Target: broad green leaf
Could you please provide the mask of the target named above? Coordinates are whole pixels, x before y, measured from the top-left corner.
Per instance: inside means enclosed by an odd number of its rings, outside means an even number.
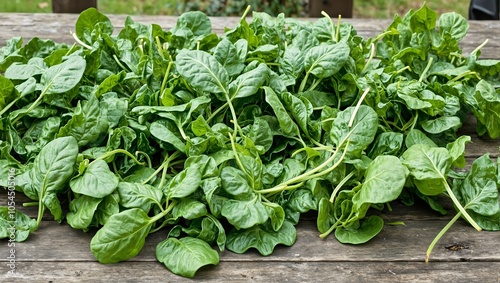
[[[49,94],[61,94],[69,91],[79,84],[82,78],[86,65],[86,60],[79,56],[70,56],[67,60],[60,64],[51,67],[45,70],[41,76],[40,83],[43,87],[42,93]]]
[[[264,85],[264,89],[266,94],[265,99],[267,103],[271,106],[275,114],[278,119],[280,128],[285,134],[290,135],[299,135],[299,130],[297,126],[287,112],[286,108],[285,108],[277,95],[272,88],[265,86]]]
[[[321,198],[318,205],[318,209],[317,226],[318,230],[320,233],[324,233],[328,231],[332,225],[336,222],[335,218],[333,217],[334,213],[334,205],[326,198]]]
[[[433,120],[428,120],[424,121],[420,124],[425,131],[431,134],[438,134],[446,131],[452,129],[456,131],[462,124],[459,117],[453,116],[449,117],[443,116],[444,117],[440,117]]]
[[[103,200],[99,198],[95,198],[85,195],[81,195],[71,201],[69,207],[70,211],[68,213],[66,217],[68,223],[72,228],[76,229],[80,229],[87,230],[92,222],[94,214],[96,211],[98,206]]]
[[[275,231],[268,225],[257,225],[245,230],[240,230],[232,229],[227,236],[227,249],[236,253],[245,253],[248,249],[253,248],[257,249],[259,253],[265,256],[272,254],[275,247],[280,244],[290,246],[294,244],[296,240],[296,229],[290,222],[285,221],[279,230]]]
[[[156,204],[160,206],[163,195],[163,191],[153,186],[146,184],[135,183],[125,182],[120,182],[118,185],[117,191],[119,195],[120,203],[123,206],[127,208],[140,208],[147,213],[150,211],[152,205]]]
[[[221,64],[213,56],[206,52],[198,50],[190,50],[182,49],[176,57],[176,67],[180,75],[193,87],[201,91],[216,94],[219,99],[224,101],[226,99],[224,95],[228,95],[229,76],[227,72]]]
[[[305,57],[304,62],[305,71],[312,74],[318,78],[324,78],[331,77],[341,69],[347,61],[348,57],[349,57],[350,49],[348,45],[342,42],[334,44],[321,44],[312,48],[308,50]]]
[[[93,37],[102,33],[111,35],[113,32],[113,26],[108,18],[104,15],[94,8],[89,8],[81,13],[76,22],[75,27],[75,31],[77,36],[87,44],[92,44],[95,39]]]
[[[73,192],[85,195],[96,198],[102,198],[112,193],[117,188],[119,181],[118,177],[110,171],[108,164],[103,160],[98,160],[91,162],[85,170],[83,174],[74,178],[70,182],[70,186]]]
[[[148,235],[153,223],[143,210],[136,208],[132,208],[111,216],[104,226],[95,234],[90,243],[90,247],[91,251],[98,261],[102,263],[114,263],[130,259],[136,256],[141,250],[144,245],[146,236]]]
[[[403,140],[404,136],[402,133],[392,132],[384,132],[379,134],[373,143],[372,142],[371,148],[368,153],[368,156],[373,159],[381,155],[398,155],[398,153],[401,149],[403,145]]]
[[[445,148],[431,147],[424,144],[415,144],[402,154],[403,164],[410,170],[410,174],[419,180],[432,179],[439,179],[444,177],[450,168],[451,162],[452,160],[450,155]]]
[[[95,226],[101,226],[105,224],[109,219],[112,215],[118,214],[120,211],[119,201],[119,197],[118,193],[113,193],[113,194],[106,196],[99,204],[94,215]]]
[[[452,157],[445,148],[433,147],[423,144],[415,144],[402,154],[402,162],[409,170],[411,175],[415,180],[418,189],[425,195],[437,195],[444,191],[445,187],[443,185],[446,181],[445,177],[450,169],[452,162]]]
[[[247,180],[244,172],[240,170],[230,166],[226,166],[222,168],[220,178],[221,176],[221,181],[222,187],[225,191],[238,199],[249,199],[254,198],[255,194]]]
[[[185,145],[184,141],[179,138],[172,130],[163,123],[159,121],[154,121],[150,126],[150,131],[153,136],[162,141],[170,144],[180,151],[183,152],[185,151]]]
[[[32,219],[25,214],[17,210],[13,210],[9,209],[11,207],[4,206],[0,206],[0,239],[5,239],[14,240],[17,242],[23,242],[28,238],[29,234],[37,229],[37,225],[36,220]]]
[[[245,66],[244,62],[246,55],[246,51],[240,56],[237,46],[230,41],[226,38],[223,38],[216,47],[214,51],[214,56],[221,64],[227,71],[229,76],[234,76],[240,74],[243,70]],[[240,44],[246,43],[245,39],[241,39]],[[246,48],[246,44],[243,45],[245,49]]]
[[[73,175],[78,149],[77,141],[72,137],[65,137],[55,139],[42,148],[42,149],[33,162],[33,165],[28,172],[31,182],[25,189],[27,194],[35,200],[42,200],[43,204],[50,208],[52,212],[58,221],[62,218],[62,212],[58,202],[56,194],[63,192],[66,188],[68,179]],[[50,194],[52,196],[46,196]]]
[[[286,108],[291,114],[295,121],[298,125],[303,133],[309,137],[319,138],[320,137],[315,137],[309,133],[309,125],[310,117],[313,113],[313,109],[311,104],[306,100],[301,99],[287,92],[286,92],[281,95],[281,99],[283,103]]]
[[[437,147],[437,145],[426,135],[421,131],[420,130],[412,129],[407,135],[405,140],[405,144],[406,148],[409,148],[417,144],[422,144],[426,145],[430,147]]]
[[[440,16],[438,21],[439,31],[442,35],[446,33],[450,34],[453,38],[459,41],[466,35],[469,28],[469,24],[466,18],[459,14],[454,12],[450,12],[448,13],[444,13]]]
[[[269,69],[266,64],[261,63],[254,69],[248,72],[244,73],[239,76],[229,84],[229,96],[232,98],[242,98],[254,95],[269,78]]]
[[[269,202],[267,203],[263,203],[267,208],[269,213],[269,217],[271,221],[271,225],[274,231],[278,231],[282,226],[285,220],[285,212],[283,208],[283,207],[276,203]]]
[[[202,267],[208,265],[217,265],[219,262],[219,254],[204,241],[200,239],[191,237],[185,237],[180,239],[173,238],[169,238],[161,242],[157,245],[155,253],[157,260],[164,264],[170,271],[178,275],[191,278],[195,275],[196,271]]]
[[[335,236],[339,242],[346,244],[362,244],[367,242],[378,234],[382,230],[384,223],[383,219],[380,216],[372,215],[363,220],[360,225],[356,228],[352,227],[346,228],[340,227],[335,230]]]
[[[454,186],[453,191],[466,210],[471,210],[480,215],[487,216],[495,216],[500,212],[498,186],[496,173],[497,171],[497,166],[495,162],[490,159],[488,154],[486,154],[474,161],[469,172],[464,180],[460,184],[459,186]]]
[[[399,158],[389,155],[382,155],[375,158],[370,164],[365,172],[365,178],[360,190],[353,196],[352,201],[354,205],[353,209],[360,213],[365,214],[360,211],[363,204],[367,203],[374,204],[383,204],[397,199],[401,193],[409,173],[407,168],[402,164]]]
[[[410,20],[410,27],[412,31],[418,33],[428,31],[433,29],[436,27],[437,17],[438,16],[437,12],[429,8],[424,4],[421,8],[411,15]]]
[[[187,198],[183,199],[175,205],[172,211],[172,216],[175,218],[181,217],[186,219],[191,220],[205,216],[208,214],[205,204],[196,200]]]
[[[185,168],[193,166],[193,167],[198,168],[202,176],[202,179],[215,177],[219,176],[219,170],[216,163],[215,159],[209,156],[205,155],[200,155],[198,156],[192,156],[188,157],[184,163]]]
[[[469,136],[461,136],[453,142],[452,143],[448,143],[446,147],[448,151],[452,157],[453,163],[453,165],[459,168],[463,168],[466,166],[465,153],[465,145],[471,142],[471,137]]]
[[[1,75],[0,76],[0,111],[3,109],[10,103],[20,95],[15,91],[15,86],[13,82],[7,78]]]
[[[211,26],[211,21],[207,15],[199,11],[190,11],[185,13],[184,13],[178,17],[175,27],[172,30],[173,33],[175,33],[177,29],[187,28],[196,36],[200,36],[210,34],[212,29]]]
[[[355,108],[354,107],[350,107],[339,113],[337,117],[334,121],[330,133],[330,137],[337,147],[345,147],[349,140],[349,144],[347,148],[347,156],[357,156],[373,142],[377,131],[378,123],[378,117],[376,112],[370,107],[365,105],[361,105],[356,113],[354,112]],[[352,119],[352,126],[349,125]],[[355,115],[354,119],[351,118]]]
[[[165,192],[168,198],[184,198],[190,195],[196,191],[196,189],[200,186],[202,173],[196,168],[192,166],[185,169],[176,175],[169,183]]]
[[[475,111],[475,115],[479,122],[483,124],[491,138],[496,138],[500,137],[500,96],[496,90],[491,84],[484,80],[481,80],[476,86],[475,98],[481,111]]]
[[[108,123],[102,116],[99,102],[96,97],[92,97],[83,103],[83,107],[79,102],[75,109],[74,114],[67,124],[60,129],[57,136],[59,137],[72,136],[77,140],[80,147],[84,146],[95,141],[108,130]]]
[[[221,213],[228,221],[232,225],[237,229],[246,229],[258,224],[262,224],[266,222],[269,217],[269,213],[266,208],[258,198],[257,195],[255,198],[248,200],[236,200],[230,199],[225,201],[222,205],[222,209]]]

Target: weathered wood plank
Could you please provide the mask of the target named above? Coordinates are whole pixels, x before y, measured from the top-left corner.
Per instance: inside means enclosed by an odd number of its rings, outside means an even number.
[[[60,42],[72,44],[74,41],[70,33],[74,28],[78,14],[30,14],[8,13],[0,13],[0,46],[5,45],[5,41],[15,36],[20,36],[28,40],[35,36],[44,39],[50,39]],[[482,58],[500,58],[500,34],[496,32],[500,27],[499,21],[470,21],[470,33],[463,39],[462,44],[464,54],[468,54],[488,38],[489,42],[482,50]],[[347,22],[352,23],[360,35],[367,37],[374,36],[382,32],[391,22],[391,20],[344,19]],[[146,24],[156,23],[165,29],[169,29],[176,24],[176,16],[152,16],[134,15],[132,17],[135,21]],[[212,17],[211,19],[214,32],[221,34],[226,27],[231,28],[235,27],[239,21],[239,17]],[[117,32],[123,28],[126,15],[113,15],[108,15]],[[299,19],[301,20],[313,21],[316,19],[308,18]]]
[[[272,256],[265,257],[261,256],[253,249],[244,254],[235,254],[224,250],[221,256],[221,261],[225,262],[252,261],[275,262],[341,262],[348,261],[397,262],[401,261],[414,262],[423,262],[425,258],[425,251],[432,240],[447,223],[447,221],[431,220],[425,221],[419,220],[405,221],[405,226],[396,226],[386,225],[380,234],[364,245],[345,245],[340,243],[331,235],[325,239],[320,239],[314,221],[302,221],[297,227],[298,234],[296,243],[291,247],[278,246]],[[60,225],[52,221],[43,221],[38,231],[32,234],[27,241],[16,244],[16,259],[20,262],[32,261],[91,262],[96,261],[89,248],[89,244],[93,234],[73,229],[67,225]],[[431,261],[455,262],[466,261],[474,262],[479,261],[500,261],[500,247],[498,243],[498,234],[493,232],[477,232],[463,221],[459,221],[450,230],[437,244],[431,257]],[[149,236],[141,253],[131,261],[141,261],[149,262],[156,261],[154,255],[156,245],[166,237],[167,231],[163,230]],[[9,248],[3,239],[0,243],[0,255],[8,254]],[[453,251],[446,248],[455,245],[463,245],[464,249]],[[388,217],[385,222],[401,220]],[[1,257],[0,262],[5,262],[7,257]]]
[[[465,283],[478,282],[487,283],[500,282],[500,263],[467,263],[459,262],[455,263],[437,262],[428,264],[422,263],[394,262],[385,263],[379,262],[290,262],[222,262],[217,266],[204,267],[197,273],[194,279],[183,278],[172,274],[161,263],[136,262],[108,265],[103,268],[99,263],[65,262],[21,262],[17,264],[17,277],[11,277],[2,272],[6,267],[0,266],[0,280],[7,282],[93,282],[239,282],[343,282],[347,283],[378,282],[461,282]]]

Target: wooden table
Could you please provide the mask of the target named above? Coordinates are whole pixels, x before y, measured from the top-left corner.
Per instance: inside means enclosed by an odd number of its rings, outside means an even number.
[[[403,221],[405,226],[385,226],[380,234],[367,244],[358,246],[342,245],[331,236],[325,239],[319,239],[313,215],[299,224],[296,244],[292,247],[278,247],[273,255],[264,258],[254,251],[239,255],[228,252],[222,253],[220,265],[203,268],[192,281],[172,274],[154,258],[154,248],[165,236],[165,230],[149,236],[146,246],[138,256],[126,262],[110,265],[103,265],[97,262],[89,250],[89,245],[92,235],[73,229],[66,224],[60,225],[47,216],[37,232],[33,233],[27,241],[16,245],[16,261],[17,277],[7,277],[9,248],[6,240],[0,241],[0,282],[182,282],[186,281],[219,282],[257,281],[272,282],[439,282],[500,282],[500,233],[486,232],[477,232],[463,221],[458,221],[439,242],[433,252],[430,263],[424,264],[425,252],[432,239],[443,228],[453,215],[441,216],[422,206],[403,207],[395,203],[393,212],[381,214],[386,222]],[[14,36],[21,36],[27,40],[32,37],[49,38],[61,42],[74,43],[69,32],[73,30],[77,15],[59,14],[0,14],[0,46],[4,45],[6,40]],[[462,43],[465,53],[469,53],[488,38],[490,43],[482,49],[482,58],[500,58],[500,21],[470,22],[470,31]],[[473,141],[467,148],[467,159],[470,165],[471,161],[489,151],[493,157],[499,156],[500,140],[479,139],[474,130],[475,122],[471,119],[463,128],[462,133],[472,135]],[[379,33],[389,24],[391,20],[364,20],[348,19],[362,36],[372,36]],[[157,23],[168,30],[175,22],[175,18],[162,16],[133,16],[134,20],[144,23]],[[239,18],[213,18],[214,31],[221,33],[224,27],[234,27]],[[117,30],[123,27],[124,15],[109,15]],[[0,205],[6,205],[6,192],[0,190]],[[18,206],[27,199],[18,195],[16,199]],[[35,210],[23,209],[32,216],[37,215]]]

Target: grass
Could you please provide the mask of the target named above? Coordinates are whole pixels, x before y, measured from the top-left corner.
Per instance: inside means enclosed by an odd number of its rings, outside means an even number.
[[[98,0],[98,6],[100,11],[106,14],[116,13],[121,14],[132,14],[169,15],[175,14],[178,9],[177,4],[183,1],[169,0]],[[417,9],[422,5],[423,1],[387,0],[354,0],[353,17],[358,18],[392,18],[396,14],[403,15],[410,9]],[[50,0],[2,0],[0,4],[0,12],[35,12],[40,13],[52,11]],[[470,0],[436,0],[426,2],[429,7],[441,13],[453,11],[467,17],[468,13],[468,8]],[[333,0],[336,1],[345,1],[343,0]]]

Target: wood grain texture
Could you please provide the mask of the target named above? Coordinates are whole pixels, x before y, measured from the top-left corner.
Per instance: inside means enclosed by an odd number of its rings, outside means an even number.
[[[0,13],[0,46],[3,46],[7,40],[15,36],[24,38],[27,41],[35,36],[44,39],[51,39],[57,42],[62,42],[70,44],[75,43],[70,33],[74,27],[79,14],[34,14],[12,13]],[[500,34],[497,32],[500,28],[500,22],[496,21],[471,21],[468,35],[462,40],[461,44],[464,54],[468,54],[487,39],[489,40],[488,44],[482,49],[482,54],[481,58],[500,58]],[[368,37],[376,36],[387,28],[391,22],[390,20],[345,19],[344,21],[351,23],[356,29],[361,36]],[[167,30],[174,26],[177,18],[173,16],[152,16],[136,15],[131,17],[135,21],[145,24],[150,24],[155,23]],[[211,17],[213,32],[222,34],[225,28],[235,28],[240,19],[237,17]],[[123,28],[126,15],[107,15],[111,21],[115,28],[115,33]],[[309,21],[313,21],[316,19],[308,18],[303,18],[299,20]]]
[[[442,282],[469,283],[498,283],[500,279],[500,263],[496,262],[488,263],[466,262],[437,262],[428,264],[422,263],[392,262],[302,262],[222,262],[217,266],[208,266],[201,269],[194,279],[183,278],[172,274],[161,263],[135,262],[129,262],[107,265],[103,268],[99,263],[71,262],[23,262],[18,265],[18,275],[14,277],[0,277],[4,282],[21,283],[30,282],[35,283],[44,282],[65,283],[128,282],[132,283],[141,282],[274,282],[340,282],[344,283],[403,282],[438,283]]]

